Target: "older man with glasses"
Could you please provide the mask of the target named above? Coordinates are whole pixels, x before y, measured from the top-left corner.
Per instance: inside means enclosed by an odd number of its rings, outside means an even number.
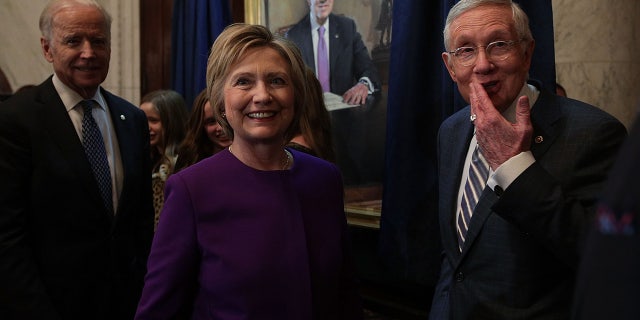
[[[441,273],[431,308],[431,319],[568,319],[582,238],[594,215],[596,199],[619,147],[626,136],[626,130],[618,120],[597,108],[581,102],[557,96],[539,83],[527,78],[535,43],[528,25],[528,17],[517,4],[509,0],[460,0],[449,12],[444,30],[445,51],[442,57],[450,75],[465,100],[470,104],[443,122],[438,137],[439,181],[439,215],[443,249]]]

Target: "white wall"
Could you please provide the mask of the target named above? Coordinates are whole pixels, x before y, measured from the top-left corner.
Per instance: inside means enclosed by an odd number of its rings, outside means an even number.
[[[634,0],[553,0],[555,42],[557,79],[566,89],[570,97],[590,103],[608,111],[629,126],[633,120],[640,102],[640,55],[638,55],[640,30],[640,1]]]

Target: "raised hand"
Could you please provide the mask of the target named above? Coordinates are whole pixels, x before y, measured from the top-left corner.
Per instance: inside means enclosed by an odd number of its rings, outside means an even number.
[[[502,115],[495,107],[482,86],[474,81],[470,85],[470,95],[471,113],[474,124],[476,128],[476,138],[481,151],[493,170],[495,170],[503,163],[512,157],[530,149],[530,146],[533,129],[530,118],[530,106],[528,96],[519,96],[516,108],[516,122],[512,123],[505,119]]]

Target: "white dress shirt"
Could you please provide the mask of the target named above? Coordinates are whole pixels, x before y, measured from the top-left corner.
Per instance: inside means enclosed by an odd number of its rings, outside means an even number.
[[[117,138],[108,107],[104,98],[101,93],[99,88],[91,99],[97,102],[100,108],[92,108],[92,114],[99,127],[104,142],[112,180],[112,189],[114,213],[117,212],[118,201],[123,182],[123,170],[121,157]],[[82,140],[82,120],[84,112],[81,107],[76,107],[84,98],[67,86],[55,74],[52,78],[53,84],[61,99],[68,113],[81,142]]]
[[[532,164],[536,161],[530,150],[519,154],[509,159],[497,168],[490,168],[490,170],[487,182],[487,186],[494,190],[497,185],[505,191],[513,181]],[[462,177],[460,183],[457,201],[456,218],[456,225],[461,207],[461,202],[473,152],[477,145],[475,132],[470,142],[465,161]],[[525,83],[517,97],[520,97],[524,95],[528,96],[531,108],[535,103],[539,95],[538,89],[534,86]],[[517,102],[517,98],[502,114],[508,121],[515,123],[515,115]]]

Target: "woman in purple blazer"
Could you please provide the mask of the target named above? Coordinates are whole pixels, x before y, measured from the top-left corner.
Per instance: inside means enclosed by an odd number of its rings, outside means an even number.
[[[347,227],[343,209],[343,189],[340,171],[332,163],[283,147],[290,140],[308,91],[304,82],[304,64],[296,47],[286,40],[274,37],[264,26],[236,24],[227,28],[217,39],[212,48],[207,67],[207,89],[216,117],[233,141],[230,147],[171,176],[166,183],[166,200],[150,255],[143,293],[135,319],[171,319],[182,316],[195,319],[361,319],[361,308],[355,285]]]

